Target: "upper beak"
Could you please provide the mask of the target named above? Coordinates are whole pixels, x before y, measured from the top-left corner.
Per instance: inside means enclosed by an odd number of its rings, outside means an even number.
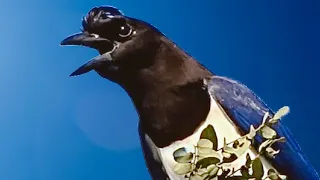
[[[98,47],[105,46],[110,47],[112,50],[113,44],[113,43],[107,39],[99,37],[99,36],[94,34],[90,34],[86,32],[82,32],[70,36],[61,41],[60,45],[79,45],[93,48],[97,49]],[[80,75],[88,72],[94,69],[95,67],[105,63],[108,62],[112,61],[112,59],[111,52],[107,52],[105,53],[100,55],[92,59],[80,67],[69,76],[71,76]]]
[[[102,44],[100,43],[106,43],[111,44],[111,43],[108,39],[102,38],[99,36],[95,34],[90,34],[87,32],[80,32],[82,33],[77,33],[70,36],[61,41],[60,45],[79,45],[94,48],[98,48],[96,47]]]

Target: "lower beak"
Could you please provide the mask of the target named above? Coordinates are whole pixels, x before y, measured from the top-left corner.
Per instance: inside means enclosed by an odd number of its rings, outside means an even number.
[[[88,62],[81,66],[76,70],[72,73],[71,72],[70,76],[75,76],[79,75],[84,74],[92,70],[96,67],[101,65],[110,63],[113,60],[111,55],[110,52],[107,52],[107,53],[97,56],[94,58],[88,61]]]
[[[92,48],[97,49],[100,47],[107,46],[112,46],[113,48],[113,43],[107,39],[99,37],[99,36],[94,34],[90,34],[86,32],[80,32],[82,33],[77,33],[70,36],[61,41],[60,45],[77,45],[84,46]],[[94,58],[89,61],[80,67],[69,76],[74,76],[84,74],[92,70],[96,67],[102,64],[112,61],[112,59],[111,52],[107,52]]]

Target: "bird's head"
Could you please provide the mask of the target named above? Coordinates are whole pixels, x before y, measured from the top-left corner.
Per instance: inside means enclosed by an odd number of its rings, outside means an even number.
[[[90,10],[82,20],[82,31],[68,37],[61,42],[61,45],[75,45],[84,46],[96,49],[101,54],[87,62],[71,74],[71,76],[80,75],[88,72],[92,70],[96,71],[99,75],[121,85],[128,86],[132,86],[143,85],[152,86],[156,85],[181,84],[202,78],[210,73],[191,57],[156,28],[150,24],[134,18],[126,16],[116,8],[109,6],[100,6]]]
[[[88,12],[82,21],[82,31],[65,38],[61,43],[61,45],[78,45],[96,49],[100,55],[90,60],[75,71],[70,76],[80,75],[95,69],[103,77],[113,80],[116,78],[117,71],[133,71],[148,65],[149,63],[144,60],[148,58],[147,57],[152,55],[159,45],[158,41],[162,34],[156,28],[149,24],[140,20],[125,16],[122,12],[115,8],[110,6],[103,6],[99,7],[95,7]]]

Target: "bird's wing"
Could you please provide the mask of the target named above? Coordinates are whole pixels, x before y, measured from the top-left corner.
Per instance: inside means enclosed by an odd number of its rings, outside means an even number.
[[[147,134],[144,131],[141,123],[139,123],[139,132],[140,140],[147,168],[153,180],[170,180],[165,170],[164,169],[158,150],[158,149]]]
[[[261,99],[254,94],[249,88],[242,84],[233,80],[224,77],[214,76],[206,82],[210,93],[221,106],[228,115],[239,128],[242,133],[249,133],[250,125],[259,126],[262,122],[263,117],[266,112],[270,113],[271,118],[274,114]],[[279,136],[286,138],[286,142],[277,143],[273,146],[276,150],[280,148],[280,152],[274,159],[270,160],[274,167],[280,172],[288,177],[288,179],[297,179],[302,180],[307,179],[309,180],[320,179],[317,173],[303,153],[301,149],[288,128],[280,120],[274,128]],[[262,139],[259,138],[255,140],[260,144]]]

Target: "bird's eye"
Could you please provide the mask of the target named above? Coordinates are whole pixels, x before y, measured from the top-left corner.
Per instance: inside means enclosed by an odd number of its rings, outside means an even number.
[[[109,12],[102,12],[100,18],[105,19],[110,19],[114,17],[114,15]]]
[[[130,36],[131,35],[133,31],[131,27],[130,26],[126,24],[127,25],[124,25],[120,26],[119,32],[119,36],[124,38]]]

